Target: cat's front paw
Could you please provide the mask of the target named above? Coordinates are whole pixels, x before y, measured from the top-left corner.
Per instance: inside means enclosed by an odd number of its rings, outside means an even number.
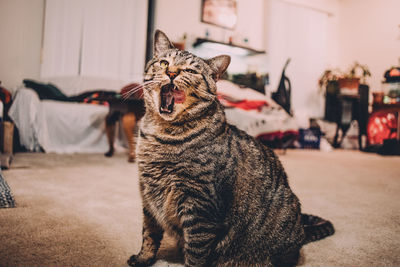
[[[143,259],[139,256],[141,255],[133,255],[128,259],[127,263],[129,266],[138,267],[145,267],[153,265],[155,262],[155,258],[151,259]]]

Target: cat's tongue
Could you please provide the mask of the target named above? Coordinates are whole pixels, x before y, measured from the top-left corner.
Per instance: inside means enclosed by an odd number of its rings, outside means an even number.
[[[185,100],[185,93],[182,91],[178,89],[172,84],[164,85],[161,89],[161,104],[160,111],[163,113],[172,113],[173,109],[174,103],[183,103]]]
[[[179,90],[175,89],[174,91],[173,89],[174,100],[175,98],[175,103],[183,103],[185,100],[185,95],[184,91]]]

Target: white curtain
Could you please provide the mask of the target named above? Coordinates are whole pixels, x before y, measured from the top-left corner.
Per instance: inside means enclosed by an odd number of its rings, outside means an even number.
[[[82,6],[80,0],[47,0],[45,7],[44,37],[42,51],[41,77],[58,76],[71,76],[79,74],[79,69],[81,38],[81,33],[83,17]]]
[[[47,0],[46,3],[42,65],[41,70],[41,77],[64,76],[86,76],[108,78],[130,81],[141,81],[145,60],[147,9],[147,1],[143,0],[138,1],[128,0]]]

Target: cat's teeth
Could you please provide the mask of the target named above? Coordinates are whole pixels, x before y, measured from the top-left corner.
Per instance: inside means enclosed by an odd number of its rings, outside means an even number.
[[[169,113],[169,114],[173,112],[174,102],[174,96],[173,91],[175,87],[175,86],[171,84],[166,84],[168,85],[164,85],[161,89],[160,96],[161,98],[160,113]]]

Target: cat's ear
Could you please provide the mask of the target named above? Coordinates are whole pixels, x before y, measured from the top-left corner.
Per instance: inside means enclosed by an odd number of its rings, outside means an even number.
[[[156,30],[154,40],[154,49],[153,53],[155,57],[157,57],[163,52],[170,49],[175,48],[169,40],[165,33],[159,30]]]
[[[224,72],[225,72],[229,65],[231,60],[230,56],[226,55],[222,55],[206,60],[207,63],[211,68],[213,72],[213,79],[216,81],[221,77]]]

